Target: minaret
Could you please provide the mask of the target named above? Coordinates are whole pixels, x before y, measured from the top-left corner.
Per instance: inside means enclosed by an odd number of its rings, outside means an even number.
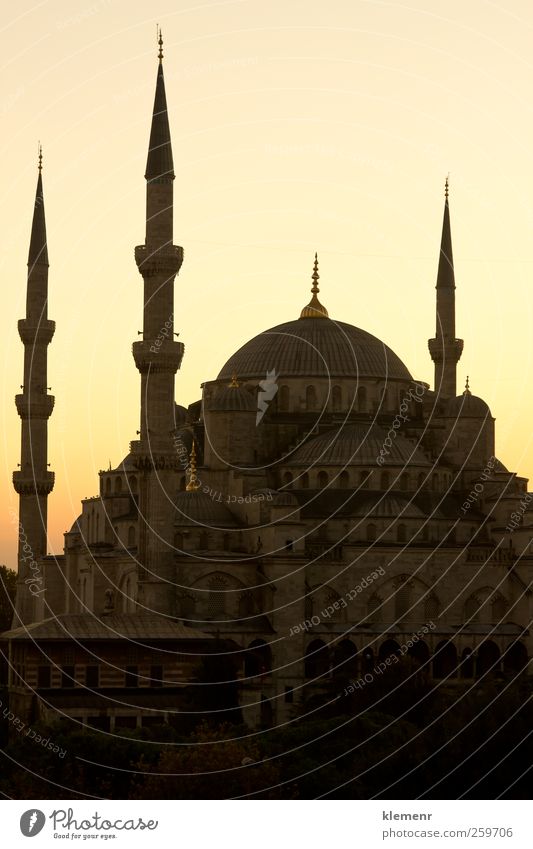
[[[447,177],[445,184],[445,204],[440,253],[436,288],[437,292],[436,311],[436,337],[427,341],[431,357],[435,364],[435,391],[439,396],[444,398],[456,396],[456,367],[463,351],[463,340],[455,339],[455,284],[449,206],[449,186]]]
[[[28,260],[26,318],[18,322],[19,334],[24,345],[24,373],[22,393],[16,396],[16,407],[22,422],[20,470],[13,473],[13,485],[19,496],[19,537],[17,593],[14,626],[34,621],[36,614],[35,599],[41,597],[45,589],[39,559],[47,554],[47,499],[54,486],[54,474],[47,469],[47,426],[54,404],[54,397],[47,393],[47,349],[55,330],[55,323],[47,318],[48,296],[48,260],[42,176],[42,151],[39,145],[38,178]]]
[[[163,70],[163,41],[159,31],[159,62],[146,171],[147,191],[145,244],[135,248],[135,259],[144,284],[143,340],[133,344],[133,356],[141,377],[141,395],[140,440],[132,444],[132,452],[141,475],[140,488],[139,558],[141,565],[139,602],[145,608],[169,615],[174,613],[174,567],[173,532],[174,514],[173,500],[177,491],[176,470],[180,468],[179,458],[173,443],[175,398],[174,394],[175,374],[180,366],[184,350],[184,345],[174,340],[174,280],[183,262],[183,248],[173,245],[173,190],[174,172]]]

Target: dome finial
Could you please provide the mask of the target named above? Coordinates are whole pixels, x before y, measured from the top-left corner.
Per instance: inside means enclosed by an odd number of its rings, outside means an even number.
[[[463,393],[465,395],[471,395],[469,383],[469,377],[468,374],[466,378],[465,389]]]
[[[227,385],[231,388],[238,388],[240,385],[237,379],[237,376],[235,372],[232,375],[231,382]]]
[[[40,174],[42,171],[42,146],[39,140],[38,145],[38,170]]]
[[[158,57],[160,61],[161,62],[163,58],[163,44],[162,33],[161,29],[158,24],[157,27],[159,48]]]
[[[190,455],[189,474],[189,481],[186,487],[186,491],[190,492],[193,491],[197,491],[200,487],[200,483],[198,480],[196,472],[196,450],[194,440],[193,441]]]
[[[300,315],[300,319],[311,318],[328,318],[328,311],[320,302],[317,297],[319,290],[318,282],[320,277],[318,271],[318,255],[315,251],[315,256],[312,277],[313,284],[311,290],[312,294],[312,298],[308,305],[304,307]]]
[[[448,200],[449,194],[449,172],[447,176],[446,175],[445,186],[445,200]]]

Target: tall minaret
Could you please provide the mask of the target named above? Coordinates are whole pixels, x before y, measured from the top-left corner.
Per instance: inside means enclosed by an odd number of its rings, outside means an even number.
[[[162,37],[159,31],[159,63],[145,178],[147,183],[146,230],[145,244],[135,248],[135,259],[144,284],[143,340],[133,344],[134,359],[141,376],[141,406],[140,439],[131,446],[140,475],[139,559],[141,566],[139,578],[140,606],[168,615],[174,615],[174,570],[173,525],[175,517],[173,499],[177,493],[176,470],[181,468],[173,441],[175,400],[174,393],[175,375],[181,363],[185,346],[174,340],[174,279],[183,262],[183,248],[173,245],[173,192],[174,170],[163,71]]]
[[[436,337],[428,341],[430,355],[435,364],[435,392],[443,398],[456,396],[456,367],[463,351],[463,340],[455,339],[455,284],[449,206],[449,187],[447,178],[445,184],[445,204],[440,253],[436,288],[437,292],[436,311]]]
[[[18,330],[24,346],[24,373],[22,393],[16,396],[16,407],[22,422],[21,453],[20,470],[13,473],[13,485],[19,496],[19,537],[17,593],[14,626],[35,620],[36,610],[35,600],[45,591],[39,558],[47,554],[47,499],[54,486],[54,474],[47,469],[47,426],[54,404],[54,397],[47,393],[47,349],[55,330],[55,323],[47,318],[48,296],[48,260],[42,176],[42,152],[39,146],[38,178],[28,260],[26,318],[18,321]]]

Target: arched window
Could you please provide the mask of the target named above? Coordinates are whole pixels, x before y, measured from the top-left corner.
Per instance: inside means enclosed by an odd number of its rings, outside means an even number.
[[[335,648],[333,658],[334,674],[337,675],[355,677],[357,674],[357,649],[350,639],[343,639]]]
[[[329,671],[329,653],[328,648],[322,640],[313,640],[309,645],[306,650],[304,667],[305,671],[305,677],[313,679],[328,675]]]
[[[418,475],[417,483],[417,487],[418,489],[422,488],[425,484],[426,476],[424,472],[420,472]]]
[[[373,594],[369,599],[367,605],[367,617],[369,620],[373,620],[382,615],[382,600],[377,594]]]
[[[438,491],[439,487],[439,478],[437,473],[433,473],[432,478],[432,487],[434,491]]]
[[[291,473],[292,472],[285,472],[283,476],[283,485],[289,489],[293,481],[293,477]]]
[[[395,605],[395,618],[398,622],[405,618],[410,610],[411,589],[409,584],[405,579],[396,589],[394,597]]]
[[[342,390],[340,386],[336,385],[332,389],[332,410],[336,412],[340,411],[342,408]]]
[[[106,494],[110,494],[111,492],[111,478],[109,477],[107,477],[105,484],[105,490]]]
[[[119,494],[122,490],[122,481],[120,477],[116,477],[115,480],[115,493]]]
[[[384,660],[389,657],[393,655],[400,655],[400,647],[395,640],[388,639],[384,641],[380,647],[378,656],[380,660]]]
[[[360,482],[360,487],[363,488],[368,488],[369,479],[370,475],[370,472],[366,471],[361,471],[359,476]]]
[[[406,527],[404,524],[399,524],[397,528],[397,541],[401,543],[405,543],[407,538],[407,534]]]
[[[309,488],[309,476],[307,472],[305,472],[301,477],[301,486],[306,489]]]
[[[215,575],[209,580],[208,607],[208,614],[209,618],[217,618],[224,615],[226,610],[227,588],[227,581],[223,575]]]
[[[440,610],[440,604],[438,598],[433,594],[425,598],[425,616],[426,622],[430,622],[434,620],[438,617]]]
[[[367,409],[367,391],[365,386],[359,386],[357,392],[357,408],[359,412],[365,412]]]
[[[349,473],[345,470],[343,470],[340,474],[338,479],[339,483],[339,488],[343,489],[347,489],[349,486]]]
[[[207,550],[208,548],[208,536],[207,532],[202,532],[199,536],[199,548],[203,550]]]
[[[400,490],[405,491],[408,489],[408,482],[409,478],[407,473],[402,473],[400,477],[399,486],[400,484]]]
[[[183,538],[183,534],[179,532],[174,533],[174,547],[180,551],[183,551],[184,546],[183,543],[184,542]]]
[[[96,513],[96,524],[95,541],[98,542],[100,541],[100,527],[99,529],[100,523],[100,515]]]
[[[181,617],[185,619],[191,619],[194,617],[196,608],[196,599],[194,595],[189,592],[181,597],[180,602],[180,607]]]
[[[447,641],[442,641],[437,646],[433,658],[433,676],[440,679],[444,678],[457,676],[457,654],[455,646],[451,643]]]
[[[524,644],[518,641],[509,646],[503,654],[504,671],[512,673],[519,672],[527,666],[528,660],[527,650]]]
[[[390,486],[390,477],[389,472],[386,472],[386,471],[381,473],[380,486],[381,490],[388,490]]]
[[[316,409],[317,403],[317,399],[316,388],[313,386],[308,386],[306,389],[306,408],[308,411],[312,411]]]
[[[478,677],[490,674],[493,674],[498,671],[500,658],[500,651],[497,645],[492,640],[486,640],[480,645],[478,650],[477,667],[476,671]]]
[[[376,525],[372,523],[371,523],[367,525],[366,530],[366,535],[367,541],[374,541],[376,540],[376,536],[377,530]]]
[[[137,480],[136,476],[132,476],[129,480],[129,483],[130,489],[132,493],[136,493],[137,491]]]
[[[507,613],[508,607],[507,603],[503,596],[498,595],[492,599],[492,622],[501,622]]]
[[[130,526],[128,529],[128,547],[131,548],[135,546],[136,544],[136,530],[134,526]]]
[[[471,596],[466,602],[465,607],[465,619],[473,622],[478,621],[480,612],[480,602],[475,596]]]
[[[289,410],[290,398],[290,393],[288,385],[282,385],[279,390],[278,399],[278,406],[279,410],[285,412]]]
[[[465,648],[462,654],[461,661],[461,668],[460,673],[462,678],[468,679],[472,679],[474,676],[474,656],[471,648]]]
[[[318,473],[317,480],[319,489],[320,488],[324,488],[328,485],[329,479],[328,473],[322,470]]]

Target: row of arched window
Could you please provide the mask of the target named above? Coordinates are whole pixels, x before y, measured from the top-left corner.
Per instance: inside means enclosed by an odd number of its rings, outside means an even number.
[[[367,412],[369,408],[369,394],[366,387],[361,385],[356,388],[355,397],[351,394],[352,390],[343,389],[342,385],[336,384],[330,387],[317,387],[311,384],[305,387],[304,404],[306,411],[315,411],[327,407],[333,412],[339,412],[351,409],[357,412]],[[295,389],[293,398],[291,400],[291,390],[288,385],[284,384],[279,387],[277,395],[277,407],[280,412],[287,412],[294,409],[300,409],[301,399],[300,388]],[[380,408],[389,411],[397,410],[401,403],[401,397],[398,389],[388,389],[375,394],[372,400],[374,409]]]
[[[421,489],[430,489],[438,491],[451,485],[451,474],[444,472],[430,474],[426,472],[412,473],[404,472],[399,475],[395,472],[383,471],[378,475],[371,470],[345,469],[339,472],[313,469],[309,472],[287,471],[282,474],[282,487],[290,489],[324,488],[328,486],[335,489],[360,488],[369,488],[384,491],[392,490],[409,491],[417,491]]]
[[[113,478],[108,475],[102,485],[102,490],[105,495],[128,493],[137,493],[137,477],[133,475],[127,478],[127,480],[123,483],[122,476],[117,475]]]

